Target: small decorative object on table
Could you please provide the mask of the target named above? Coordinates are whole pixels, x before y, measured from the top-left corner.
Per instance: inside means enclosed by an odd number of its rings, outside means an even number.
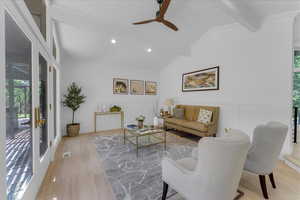
[[[164,113],[164,111],[161,107],[160,112],[160,116],[163,117]]]
[[[120,112],[122,110],[121,107],[120,107],[116,105],[115,105],[110,108],[110,112]]]
[[[159,124],[158,117],[156,115],[153,120],[153,124],[156,128]]]
[[[135,119],[138,121],[138,128],[143,128],[143,123],[145,119],[145,116],[141,115]]]

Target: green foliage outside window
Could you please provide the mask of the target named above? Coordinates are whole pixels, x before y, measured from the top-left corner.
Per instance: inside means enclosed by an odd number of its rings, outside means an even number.
[[[300,107],[300,73],[296,73],[298,72],[294,73],[294,82],[293,97],[293,103],[295,107]]]
[[[299,68],[300,66],[300,51],[294,51],[294,66],[295,68]]]
[[[9,82],[7,79],[6,84],[6,105],[7,107],[11,107],[11,109],[16,108],[17,108],[17,113],[18,118],[25,118],[30,117],[31,103],[31,94],[30,85],[29,81],[25,80],[17,80],[13,79],[11,85],[12,83],[12,93],[10,94],[9,89]],[[10,102],[10,96],[11,94],[12,96],[12,102]],[[12,103],[12,105],[9,104]]]
[[[293,79],[294,83],[293,93],[293,105],[296,107],[300,107],[300,72],[295,72],[294,75]],[[300,68],[300,51],[295,51],[294,54],[294,67],[296,68]]]

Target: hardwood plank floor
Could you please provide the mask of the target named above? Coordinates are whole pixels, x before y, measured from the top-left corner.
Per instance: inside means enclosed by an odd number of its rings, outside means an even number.
[[[37,197],[38,200],[112,200],[112,190],[108,182],[106,181],[101,162],[97,154],[93,139],[95,135],[109,134],[116,133],[116,131],[108,131],[105,132],[83,135],[73,138],[63,138],[62,141],[57,150],[55,160],[50,166]],[[273,190],[268,179],[267,183],[270,199],[275,200],[300,200],[300,174],[283,163],[284,162],[278,161],[278,166],[274,173],[276,183],[278,189]],[[254,175],[245,172],[242,176],[240,187],[241,190],[245,192],[245,196],[241,199],[246,200],[259,200],[263,199],[260,189],[258,177]],[[68,158],[62,158],[63,152],[72,152],[72,156]]]

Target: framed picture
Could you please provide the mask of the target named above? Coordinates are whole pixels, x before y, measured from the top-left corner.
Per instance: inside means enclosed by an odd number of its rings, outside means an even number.
[[[135,95],[144,95],[145,91],[144,85],[144,81],[140,80],[130,80],[130,94]]]
[[[157,93],[157,83],[152,81],[145,81],[145,94],[148,95],[156,95]]]
[[[114,78],[113,81],[113,94],[122,94],[127,95],[128,93],[128,79],[124,79]]]
[[[219,90],[219,66],[215,67],[202,70],[186,73],[182,75],[182,91],[184,92],[197,91],[218,90]]]

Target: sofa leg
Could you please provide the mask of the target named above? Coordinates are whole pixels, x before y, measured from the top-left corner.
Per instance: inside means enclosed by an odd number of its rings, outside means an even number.
[[[264,198],[266,199],[270,199],[268,197],[268,193],[266,184],[265,175],[259,175],[259,177],[260,183]]]
[[[164,182],[163,183],[163,189],[162,200],[166,200],[168,189],[168,184]]]
[[[276,189],[276,186],[273,174],[272,172],[270,175],[269,173],[269,178],[273,188]]]

